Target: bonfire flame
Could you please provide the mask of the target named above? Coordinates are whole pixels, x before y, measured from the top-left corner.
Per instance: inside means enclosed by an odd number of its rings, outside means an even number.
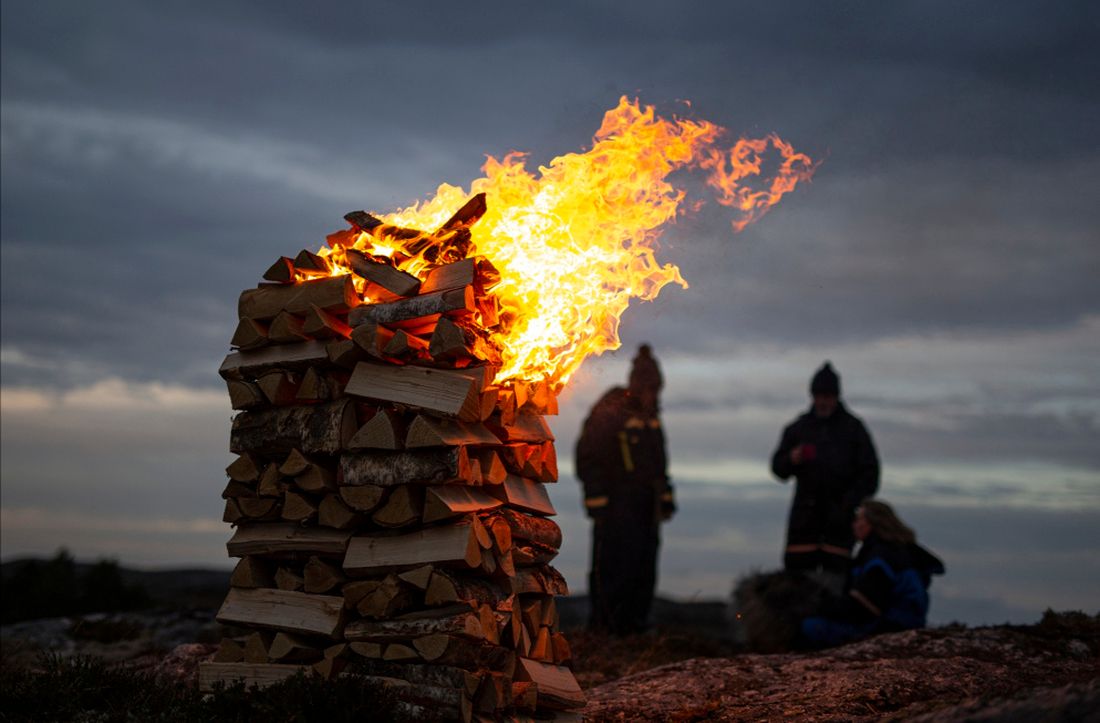
[[[661,227],[682,212],[685,192],[670,184],[669,175],[683,168],[697,168],[708,172],[707,183],[718,192],[718,201],[741,213],[731,224],[737,232],[760,217],[816,169],[812,161],[773,134],[761,139],[740,139],[727,151],[718,146],[725,129],[710,122],[657,117],[653,108],[622,97],[617,107],[607,112],[588,152],[561,155],[534,173],[526,168],[526,155],[514,152],[499,160],[489,156],[483,168],[485,177],[474,180],[469,191],[444,183],[431,200],[379,217],[380,224],[370,234],[354,228],[329,237],[333,273],[347,273],[346,248],[354,248],[417,276],[431,267],[473,254],[487,257],[501,274],[493,293],[501,304],[500,322],[488,332],[490,341],[500,349],[503,362],[496,382],[549,380],[557,386],[564,384],[587,356],[619,348],[618,321],[633,297],[651,301],[670,282],[688,288],[676,265],[658,263],[655,256]],[[476,225],[456,230],[441,229],[471,194],[486,193],[487,209]],[[764,178],[764,166],[774,154],[780,162],[774,176]],[[408,229],[440,229],[435,233],[412,232]]]

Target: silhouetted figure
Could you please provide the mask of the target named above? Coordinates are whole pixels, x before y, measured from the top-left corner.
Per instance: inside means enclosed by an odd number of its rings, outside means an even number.
[[[628,388],[613,387],[593,407],[585,422],[575,451],[576,472],[584,487],[586,511],[593,521],[593,540],[589,587],[591,607],[589,626],[621,635],[645,630],[654,593],[661,521],[669,519],[675,511],[672,488],[668,478],[665,440],[659,418],[658,396],[664,380],[648,345],[642,345],[634,359]]]
[[[914,531],[902,522],[886,502],[866,499],[856,512],[852,525],[853,535],[862,542],[857,556],[852,565],[844,595],[825,603],[819,615],[802,620],[801,631],[804,641],[814,646],[834,646],[874,634],[925,627],[929,605],[928,589],[933,575],[944,574],[943,562],[917,543]]]
[[[793,475],[797,482],[788,522],[784,566],[789,571],[822,571],[825,583],[837,590],[848,567],[854,542],[850,520],[859,501],[874,494],[879,485],[879,462],[872,439],[861,421],[849,412],[840,399],[840,379],[827,361],[814,375],[810,390],[814,402],[809,410],[784,429],[779,445],[772,458],[772,472],[784,482]]]

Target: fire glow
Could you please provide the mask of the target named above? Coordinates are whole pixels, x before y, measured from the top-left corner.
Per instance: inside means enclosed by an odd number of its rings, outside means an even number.
[[[674,186],[668,176],[682,168],[704,171],[719,203],[736,209],[733,231],[740,231],[763,215],[787,193],[812,176],[816,164],[773,134],[761,139],[739,139],[727,150],[720,145],[726,130],[708,121],[662,118],[650,107],[622,97],[617,107],[606,113],[589,151],[558,156],[535,173],[526,169],[526,155],[512,152],[501,159],[489,157],[483,167],[485,176],[472,182],[469,191],[443,183],[432,199],[379,217],[395,229],[439,229],[472,194],[486,193],[487,210],[469,230],[471,235],[461,255],[486,257],[500,272],[500,282],[492,289],[500,304],[499,320],[488,337],[500,351],[503,364],[495,380],[551,381],[558,388],[566,382],[587,356],[619,348],[619,321],[631,299],[653,300],[670,282],[688,287],[675,264],[659,264],[655,255],[661,228],[685,210],[685,191]],[[381,226],[370,233],[349,230],[329,236],[330,248],[321,251],[333,263],[332,275],[348,273],[346,248],[359,250],[417,276],[443,259],[426,257],[419,237],[403,238]],[[777,166],[772,176],[764,177],[764,164]]]

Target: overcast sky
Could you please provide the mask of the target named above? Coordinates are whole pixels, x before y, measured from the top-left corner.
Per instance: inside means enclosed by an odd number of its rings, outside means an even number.
[[[570,462],[577,429],[596,394],[623,380],[635,345],[652,342],[666,374],[665,419],[682,512],[666,529],[660,590],[672,596],[723,597],[739,573],[778,565],[789,489],[771,480],[766,463],[782,427],[806,405],[808,377],[826,357],[835,362],[850,406],[870,427],[884,462],[883,493],[947,561],[949,574],[935,587],[934,620],[1033,621],[1045,607],[1097,609],[1100,598],[1100,175],[1100,10],[1090,2],[702,3],[420,3],[77,3],[10,0],[2,4],[0,223],[2,475],[0,523],[4,559],[68,546],[79,556],[110,555],[135,566],[228,565],[219,510],[231,410],[216,370],[234,328],[236,299],[276,257],[319,246],[350,209],[386,211],[429,196],[441,181],[468,187],[487,156],[527,150],[536,164],[587,146],[604,113],[625,93],[666,112],[689,112],[748,136],[775,132],[822,163],[816,174],[755,225],[733,235],[728,210],[711,203],[665,230],[658,260],[679,264],[691,288],[668,287],[655,302],[631,306],[623,321],[624,350],[587,362],[563,397],[557,433],[564,477],[552,493],[568,538],[559,562],[575,590],[583,590],[587,535]]]

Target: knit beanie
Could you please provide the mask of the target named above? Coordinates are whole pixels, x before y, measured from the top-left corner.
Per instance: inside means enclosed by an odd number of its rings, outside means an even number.
[[[657,362],[648,344],[644,344],[639,347],[637,355],[633,358],[633,364],[629,378],[629,388],[633,393],[648,388],[659,391],[663,385],[663,379]]]
[[[839,377],[832,367],[830,362],[826,361],[822,367],[816,372],[812,379],[810,390],[811,394],[830,394],[840,396],[840,381]]]

